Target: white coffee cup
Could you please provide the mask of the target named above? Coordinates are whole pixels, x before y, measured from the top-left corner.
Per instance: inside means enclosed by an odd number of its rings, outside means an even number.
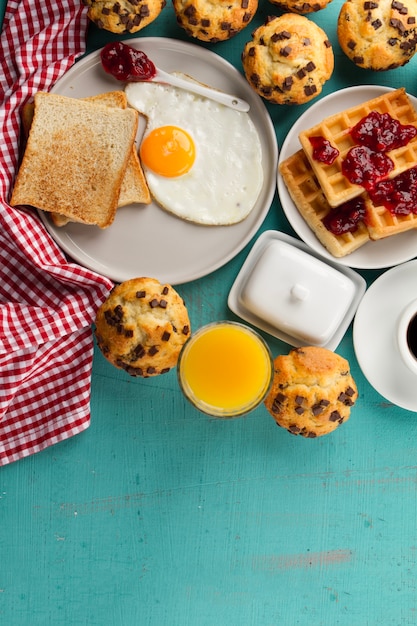
[[[400,315],[397,327],[397,342],[401,358],[410,371],[417,375],[417,298],[408,304],[403,310]]]

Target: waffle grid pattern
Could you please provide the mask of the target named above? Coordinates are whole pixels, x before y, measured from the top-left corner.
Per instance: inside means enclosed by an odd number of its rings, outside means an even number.
[[[350,129],[371,112],[388,113],[402,124],[413,124],[417,126],[417,114],[410,102],[404,89],[402,88],[390,92],[327,118],[322,122],[307,130],[301,132],[299,136],[300,142],[330,206],[336,207],[363,193],[363,187],[351,183],[342,173],[342,163],[347,153],[355,144],[350,134]],[[390,174],[390,178],[394,177],[417,163],[417,138],[405,146],[387,153],[394,162],[394,168]],[[340,153],[331,166],[324,164],[313,159],[313,150],[309,138],[315,136],[321,136],[328,140]]]

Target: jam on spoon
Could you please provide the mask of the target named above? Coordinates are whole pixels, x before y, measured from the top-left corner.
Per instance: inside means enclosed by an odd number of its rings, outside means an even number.
[[[145,53],[121,42],[109,42],[101,51],[101,62],[105,71],[120,81],[135,82],[149,80],[156,75],[156,70],[155,66]]]
[[[118,80],[126,82],[137,82],[148,81],[168,84],[199,95],[222,104],[237,111],[246,112],[250,110],[250,105],[242,99],[235,96],[201,84],[195,81],[185,79],[157,68],[144,52],[136,49],[122,42],[109,42],[102,50],[100,54],[102,66],[106,72],[110,74]]]

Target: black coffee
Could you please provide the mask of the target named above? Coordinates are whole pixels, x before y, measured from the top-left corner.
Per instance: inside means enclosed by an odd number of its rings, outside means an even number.
[[[407,333],[407,343],[410,350],[413,355],[417,360],[417,313],[411,320],[408,326]]]

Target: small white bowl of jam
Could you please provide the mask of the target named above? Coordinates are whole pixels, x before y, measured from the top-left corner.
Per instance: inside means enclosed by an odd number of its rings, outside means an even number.
[[[228,306],[237,315],[246,321],[275,337],[293,346],[312,345],[325,347],[333,351],[338,346],[352,320],[361,299],[366,289],[366,282],[358,273],[345,266],[341,266],[317,255],[302,242],[281,232],[269,230],[263,233],[255,243],[239,273],[229,293]]]

